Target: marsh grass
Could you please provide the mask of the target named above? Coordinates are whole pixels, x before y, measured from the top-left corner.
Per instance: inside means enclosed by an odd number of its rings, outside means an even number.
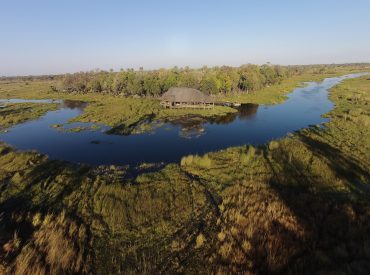
[[[34,226],[34,232],[28,244],[23,247],[16,259],[13,269],[14,274],[43,274],[47,271],[54,274],[61,273],[75,273],[86,270],[87,265],[84,261],[84,248],[80,245],[85,245],[86,241],[84,232],[85,230],[83,225],[79,227],[76,223],[69,220],[66,216],[65,212],[61,212],[58,216],[52,215],[47,215],[38,225]]]
[[[369,109],[370,82],[366,76],[358,79],[347,80],[331,90],[330,97],[336,105],[335,109],[327,115],[332,118],[324,129],[315,127],[295,133],[289,138],[272,141],[264,147],[238,147],[207,154],[213,164],[206,169],[185,157],[181,167],[190,173],[197,175],[213,187],[216,181],[223,198],[220,207],[221,215],[217,223],[222,226],[217,235],[218,249],[211,258],[212,263],[223,263],[214,270],[220,273],[235,273],[249,271],[253,273],[281,272],[286,273],[300,273],[309,270],[332,272],[347,270],[365,274],[370,268],[365,262],[370,259],[366,248],[370,241],[368,237],[362,238],[370,228],[369,218],[370,174],[370,164],[368,156],[370,149],[370,129],[366,126]]]
[[[182,158],[180,164],[182,165],[180,166],[185,166],[194,165],[203,168],[210,168],[212,164],[210,159],[206,153],[204,156],[202,156],[194,155],[196,156],[190,155]]]
[[[127,127],[141,121],[149,116],[153,116],[153,120],[170,120],[189,115],[197,115],[206,117],[213,116],[220,116],[237,111],[231,107],[217,106],[212,110],[192,109],[165,109],[161,107],[158,100],[147,98],[136,98],[108,95],[96,93],[82,94],[78,94],[58,93],[49,89],[53,82],[47,81],[33,81],[26,85],[22,82],[0,82],[0,98],[13,98],[36,99],[63,99],[83,101],[89,103],[82,114],[72,119],[71,122],[89,122],[103,124],[110,126],[124,125]]]
[[[209,273],[227,274],[248,272],[252,274],[281,273],[287,274],[344,272],[368,275],[370,256],[370,233],[369,174],[370,130],[367,126],[370,109],[370,80],[366,77],[346,81],[331,90],[330,97],[337,107],[326,116],[332,118],[325,128],[314,127],[297,132],[286,138],[259,147],[249,146],[234,147],[200,156],[185,156],[179,165],[169,164],[155,172],[144,172],[131,177],[125,167],[90,167],[49,160],[36,152],[18,152],[4,144],[0,145],[0,271],[6,273],[96,273],[100,274]]]
[[[57,110],[57,104],[49,104],[29,103],[25,103],[11,104],[7,103],[4,107],[0,108],[0,130],[5,129],[14,125],[22,123],[27,121],[36,119],[42,116],[48,111]]]
[[[158,100],[147,98],[136,98],[97,93],[90,93],[86,94],[57,92],[50,88],[57,83],[54,81],[43,81],[35,80],[30,82],[18,81],[0,81],[0,98],[50,99],[64,99],[84,101],[89,103],[82,114],[72,119],[71,122],[89,122],[103,124],[113,127],[123,126],[124,127],[129,127],[145,120],[148,116],[152,116],[154,121],[162,120],[171,121],[185,116],[194,115],[204,117],[224,116],[237,111],[236,109],[223,106],[215,106],[215,108],[209,110],[193,109],[165,109],[161,107]],[[313,73],[308,73],[291,77],[283,80],[280,84],[276,84],[251,93],[239,93],[227,96],[220,96],[216,99],[222,102],[226,101],[231,102],[265,104],[275,104],[283,102],[286,98],[286,95],[306,81],[320,81],[326,77],[331,77],[359,71],[361,69],[354,67],[337,67],[328,72],[323,74]]]
[[[243,103],[266,104],[277,104],[282,102],[287,99],[287,94],[297,87],[304,86],[304,82],[310,82],[314,81],[319,82],[326,78],[340,76],[347,74],[361,72],[367,72],[366,69],[338,67],[330,71],[323,73],[305,73],[300,75],[296,75],[282,80],[281,83],[266,87],[259,90],[248,93],[238,93],[225,96],[219,96],[217,100],[221,101],[236,102]]]

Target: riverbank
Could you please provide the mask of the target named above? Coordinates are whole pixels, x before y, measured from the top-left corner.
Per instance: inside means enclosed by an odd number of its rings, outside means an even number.
[[[325,128],[313,127],[260,147],[244,146],[230,148],[201,156],[188,156],[183,158],[181,165],[171,164],[156,172],[144,173],[138,176],[130,176],[125,168],[112,166],[94,168],[50,160],[36,152],[17,152],[2,143],[0,150],[0,209],[2,221],[0,227],[0,254],[1,270],[22,272],[26,268],[31,271],[113,273],[171,273],[243,272],[261,273],[274,272],[291,273],[338,272],[369,273],[370,230],[369,175],[370,129],[369,124],[370,104],[370,77],[366,76],[358,79],[347,80],[330,91],[330,98],[337,106],[328,115],[331,119]]]
[[[166,109],[162,108],[157,100],[144,98],[134,98],[114,96],[106,94],[93,93],[85,94],[76,94],[64,93],[52,91],[50,87],[56,83],[52,81],[7,82],[0,82],[0,98],[49,99],[64,99],[84,101],[89,103],[85,109],[83,114],[73,119],[72,122],[89,122],[107,125],[113,127],[125,127],[129,128],[136,124],[139,124],[149,116],[155,121],[164,119],[168,121],[180,119],[185,116],[213,117],[218,116],[223,116],[237,111],[233,108],[222,106],[217,106],[213,109],[209,110],[189,109]],[[224,102],[243,103],[266,104],[277,104],[285,101],[287,94],[297,87],[308,81],[320,81],[327,77],[331,77],[343,75],[348,73],[361,72],[358,68],[336,67],[331,73],[315,74],[312,73],[295,76],[284,80],[279,84],[246,94],[238,94],[226,97],[218,96],[217,100]]]
[[[270,106],[261,106],[253,104],[244,104],[238,108],[237,113],[224,116],[203,118],[198,115],[185,115],[180,119],[175,120],[164,117],[162,122],[153,113],[141,117],[139,121],[126,125],[120,125],[111,128],[105,125],[97,124],[67,123],[75,118],[83,115],[85,104],[75,101],[62,101],[60,110],[50,112],[41,119],[25,124],[17,125],[8,134],[0,134],[0,139],[21,149],[35,149],[53,159],[93,165],[126,165],[135,166],[141,163],[179,162],[184,155],[193,154],[202,154],[227,148],[247,144],[261,145],[266,143],[273,139],[281,138],[292,132],[314,125],[319,125],[328,120],[321,117],[333,108],[332,102],[328,100],[328,89],[338,84],[346,78],[358,77],[362,74],[353,74],[340,77],[326,79],[319,83],[309,83],[304,87],[295,89],[284,103]],[[32,134],[32,138],[25,138]]]
[[[265,87],[255,92],[245,93],[226,96],[219,96],[217,100],[227,102],[248,103],[268,105],[277,104],[281,103],[287,99],[287,95],[295,88],[303,86],[305,82],[320,82],[327,78],[340,76],[353,73],[367,72],[369,69],[358,69],[354,68],[350,69],[346,68],[337,68],[330,72],[318,74],[311,73],[307,73],[299,75],[282,80],[280,84],[276,84],[269,87]]]
[[[154,121],[166,118],[167,120],[176,119],[188,115],[195,115],[203,117],[217,116],[221,116],[237,111],[233,108],[221,106],[215,106],[215,108],[210,110],[194,109],[166,109],[159,105],[159,101],[154,99],[122,97],[95,93],[85,94],[76,94],[58,93],[51,90],[50,87],[55,82],[49,81],[34,81],[30,82],[0,82],[0,98],[6,99],[11,98],[36,99],[75,100],[87,102],[88,106],[84,110],[83,114],[73,119],[72,122],[90,122],[112,126],[124,125],[128,127],[133,124],[137,123],[148,116],[153,116]]]
[[[4,130],[12,126],[32,120],[36,119],[44,115],[48,112],[54,110],[58,109],[58,104],[49,104],[27,103],[18,103],[14,104],[6,103],[0,103],[1,107],[0,108],[0,131]]]

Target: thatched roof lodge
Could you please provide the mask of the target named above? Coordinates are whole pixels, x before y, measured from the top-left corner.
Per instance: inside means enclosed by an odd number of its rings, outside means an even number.
[[[169,108],[214,108],[214,102],[211,96],[200,91],[195,89],[182,87],[171,87],[167,92],[163,94],[161,98],[161,102],[162,106]]]

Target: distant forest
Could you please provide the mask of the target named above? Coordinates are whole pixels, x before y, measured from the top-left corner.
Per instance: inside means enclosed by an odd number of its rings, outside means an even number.
[[[218,67],[210,68],[204,67],[200,69],[181,68],[163,69],[150,71],[138,70],[140,71],[129,70],[118,72],[107,72],[103,71],[91,72],[83,72],[72,74],[66,74],[62,81],[60,89],[71,92],[101,92],[115,94],[147,96],[158,96],[165,92],[171,87],[186,87],[198,89],[211,94],[225,93],[225,94],[237,91],[254,91],[266,86],[275,84],[292,75],[299,73],[299,69],[286,67],[265,65],[261,66],[253,65],[246,65],[238,68],[228,67]]]
[[[334,73],[341,67],[354,66],[358,68],[369,66],[369,64],[365,64],[321,65],[307,65],[285,66],[266,64],[261,66],[248,64],[237,67],[230,67],[226,66],[209,68],[205,66],[199,69],[192,69],[188,67],[182,68],[175,67],[171,69],[163,69],[146,71],[141,68],[140,70],[129,69],[118,72],[97,70],[93,71],[53,76],[23,77],[19,77],[15,79],[31,80],[35,79],[44,80],[58,80],[57,84],[52,86],[52,90],[74,93],[104,93],[116,95],[157,97],[164,93],[172,86],[194,88],[210,94],[219,94],[246,93],[255,91],[265,87],[280,83],[284,79],[297,75],[301,75],[307,73],[317,74],[330,73]]]

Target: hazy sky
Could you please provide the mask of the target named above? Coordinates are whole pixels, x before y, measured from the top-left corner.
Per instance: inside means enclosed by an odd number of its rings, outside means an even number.
[[[246,63],[306,64],[321,63],[370,62],[370,0],[210,0],[60,0],[1,0],[0,5],[0,75],[21,75],[71,72],[98,68],[102,69],[137,68],[142,66],[146,69],[187,65],[193,67],[220,65],[238,65]]]

